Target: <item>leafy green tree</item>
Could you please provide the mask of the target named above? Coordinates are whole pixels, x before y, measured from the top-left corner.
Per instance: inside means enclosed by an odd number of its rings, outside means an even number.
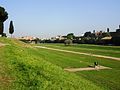
[[[73,33],[69,33],[68,35],[67,33],[67,40],[64,41],[64,44],[67,45],[71,45],[72,43],[72,41],[74,38],[75,37]]]
[[[91,37],[91,34],[93,33],[89,32],[85,32],[84,37]]]
[[[8,20],[8,14],[3,7],[0,6],[0,33],[3,37],[4,26],[3,22],[4,24],[4,20],[5,22],[7,18]]]
[[[73,33],[69,33],[68,35],[67,33],[67,39],[69,39],[73,40],[74,36],[74,34]]]
[[[10,35],[11,33],[11,38],[14,31],[13,21],[10,21],[9,30]]]

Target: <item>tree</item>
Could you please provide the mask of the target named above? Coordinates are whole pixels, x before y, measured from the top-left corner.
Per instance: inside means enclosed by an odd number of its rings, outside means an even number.
[[[107,28],[107,32],[109,32],[109,28]]]
[[[3,37],[4,25],[4,23],[3,25],[4,21],[6,21],[8,18],[8,14],[3,7],[0,6],[0,33]]]
[[[3,35],[3,30],[4,26],[2,22],[0,22],[0,35]]]
[[[91,33],[92,34],[89,30],[89,32],[85,32],[84,37],[91,37]]]
[[[67,45],[71,45],[72,44],[72,40],[70,39],[68,39],[64,41],[64,43],[67,47]]]
[[[64,41],[65,46],[66,45],[68,45],[72,44],[72,41],[74,37],[74,34],[73,33],[69,33],[68,35],[67,33],[67,40]]]
[[[74,34],[73,33],[69,33],[68,35],[67,33],[67,39],[69,39],[73,40],[74,36]]]
[[[10,21],[9,30],[10,35],[11,33],[11,38],[14,31],[13,21]]]

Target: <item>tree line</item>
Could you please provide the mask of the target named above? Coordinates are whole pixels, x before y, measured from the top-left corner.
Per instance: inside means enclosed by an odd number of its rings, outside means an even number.
[[[5,7],[1,7],[0,5],[0,34],[2,37],[6,37],[6,34],[4,32],[4,23],[8,18],[8,14],[4,8]],[[9,28],[9,32],[11,35],[12,38],[12,34],[14,33],[14,30],[13,21],[10,21]]]
[[[64,37],[63,35],[64,39],[59,39],[59,38],[55,40],[50,40],[52,39],[39,41],[42,43],[64,43],[66,45],[71,45],[72,43],[83,44],[98,44],[102,45],[100,44],[105,45],[120,45],[120,27],[119,25],[119,29],[116,30],[116,32],[109,32],[109,28],[107,28],[107,32],[100,31],[98,32],[97,30],[97,33],[94,29],[93,32],[89,31],[90,32],[85,32],[83,36],[75,36],[74,33],[70,33],[65,36]]]

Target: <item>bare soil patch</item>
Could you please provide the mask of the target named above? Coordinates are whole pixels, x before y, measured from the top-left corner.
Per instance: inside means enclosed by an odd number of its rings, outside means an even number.
[[[5,46],[5,44],[1,43],[0,42],[0,47],[3,46]]]
[[[108,69],[112,69],[113,68],[102,66],[96,66],[95,68],[93,67],[80,68],[66,68],[63,70],[67,71],[72,72],[85,71],[98,70]]]
[[[9,44],[5,44],[0,42],[0,47],[7,45],[11,45]]]
[[[13,79],[9,77],[4,77],[6,76],[2,77],[0,75],[0,80],[3,84],[7,84],[13,81]]]

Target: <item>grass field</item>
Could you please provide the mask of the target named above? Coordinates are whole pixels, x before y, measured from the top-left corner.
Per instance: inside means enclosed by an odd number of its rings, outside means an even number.
[[[111,69],[113,70],[108,70],[92,71],[88,71],[76,72],[77,75],[86,78],[91,81],[100,86],[105,88],[106,89],[115,90],[119,90],[120,88],[120,61],[116,61],[109,59],[98,58],[90,56],[80,55],[75,54],[71,53],[58,52],[58,51],[47,50],[43,49],[41,55],[43,52],[47,54],[43,55],[45,58],[45,60],[49,61],[57,65],[63,67],[61,68],[74,67],[85,67],[89,65],[93,64],[94,61],[98,61],[100,65],[101,65],[113,68]],[[40,46],[44,46],[49,47],[60,49],[68,50],[80,52],[84,52],[97,54],[109,56],[120,57],[120,47],[118,46],[107,46],[91,45],[87,45],[83,44],[81,45],[65,46],[62,44],[40,44]],[[107,53],[104,53],[105,51]],[[50,57],[49,55],[50,52]],[[101,53],[102,51],[103,53]],[[84,50],[86,51],[83,51]]]
[[[75,54],[49,50],[45,49],[35,48],[34,45],[25,44],[19,41],[11,39],[0,38],[0,42],[3,43],[8,44],[8,45],[0,47],[0,90],[119,90],[120,88],[120,61],[117,61],[89,56]],[[69,73],[71,72],[64,71],[64,68],[73,67],[86,67],[89,65],[93,64],[94,61],[98,61],[101,65],[113,68],[110,70],[90,71],[84,71],[73,73]],[[92,47],[91,49],[95,49],[98,55],[100,49],[102,52],[101,46],[87,45],[80,45],[64,47],[64,45],[60,44],[40,44],[43,46],[52,47],[56,48],[76,51],[77,49],[81,50],[83,47],[83,52],[85,48],[87,53],[87,47]],[[111,55],[111,52],[115,54],[116,52],[119,53],[120,47],[111,47],[110,51],[107,46],[105,46],[103,50],[109,50]],[[118,57],[120,56],[118,55],[114,56],[114,55],[111,56]],[[113,49],[111,48],[115,48],[115,53]],[[90,51],[92,54],[92,50]]]
[[[71,46],[64,46],[64,44],[40,44],[41,46],[45,46],[55,48],[61,49],[74,51],[88,53],[96,54],[109,56],[116,57],[120,58],[120,46],[110,46],[96,45],[82,44],[75,44]]]

